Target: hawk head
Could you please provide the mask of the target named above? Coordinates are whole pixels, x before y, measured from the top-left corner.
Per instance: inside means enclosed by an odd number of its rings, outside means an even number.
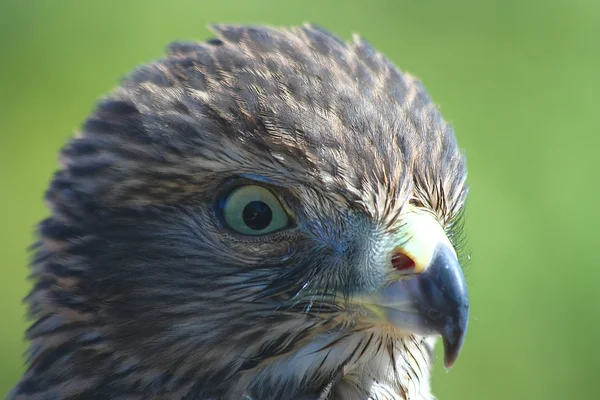
[[[61,169],[55,176],[45,196],[52,215],[40,224],[33,266],[34,287],[27,300],[33,322],[26,335],[30,342],[28,369],[10,396],[19,399],[151,399],[431,399],[429,381],[434,337],[442,336],[447,367],[458,355],[467,329],[468,295],[455,248],[461,212],[467,194],[465,161],[453,133],[417,79],[401,72],[359,37],[349,44],[313,25],[286,30],[235,26],[215,26],[216,39],[203,43],[174,43],[165,58],[136,69],[87,119],[82,130],[61,152]]]

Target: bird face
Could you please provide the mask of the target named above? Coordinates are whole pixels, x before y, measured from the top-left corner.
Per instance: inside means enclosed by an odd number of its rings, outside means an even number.
[[[463,343],[468,317],[468,296],[454,244],[466,195],[464,158],[452,133],[417,80],[400,72],[360,38],[349,44],[315,27],[288,30],[216,26],[218,38],[208,43],[173,44],[168,58],[138,69],[87,121],[81,134],[63,150],[62,167],[46,195],[53,215],[40,225],[40,241],[34,262],[36,284],[28,300],[35,322],[27,333],[33,347],[29,370],[12,394],[43,393],[63,398],[120,397],[142,398],[155,397],[207,399],[362,398],[427,399],[430,395],[428,383],[433,336],[442,335],[447,367],[453,364]]]

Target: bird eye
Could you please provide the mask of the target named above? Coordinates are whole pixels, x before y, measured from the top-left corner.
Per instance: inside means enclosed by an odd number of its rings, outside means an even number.
[[[267,189],[263,187],[255,185],[248,185],[237,188],[226,197],[222,206],[223,217],[228,226],[236,232],[248,235],[260,235],[270,233],[286,227],[289,223],[289,218],[278,199]]]

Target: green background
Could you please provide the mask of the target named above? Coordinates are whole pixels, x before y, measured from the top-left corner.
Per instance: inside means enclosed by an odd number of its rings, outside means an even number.
[[[56,166],[56,152],[75,131],[99,97],[111,89],[130,68],[160,56],[165,45],[174,39],[204,39],[210,36],[206,24],[219,22],[264,23],[279,26],[313,21],[347,38],[358,31],[401,68],[421,78],[446,117],[455,127],[460,144],[467,150],[471,191],[467,215],[467,231],[472,260],[467,276],[472,302],[472,317],[466,345],[455,367],[447,373],[437,359],[434,386],[439,399],[597,399],[600,358],[597,341],[600,336],[600,267],[598,262],[600,126],[598,116],[600,85],[600,0],[517,0],[307,1],[164,1],[0,0],[0,254],[2,268],[0,282],[0,397],[10,389],[22,371],[21,354],[26,347],[21,335],[26,325],[21,298],[28,292],[26,247],[33,241],[33,226],[47,213],[42,201],[43,192]]]

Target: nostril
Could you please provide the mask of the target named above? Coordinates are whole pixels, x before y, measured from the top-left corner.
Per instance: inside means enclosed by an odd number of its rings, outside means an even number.
[[[415,264],[412,258],[400,251],[394,250],[391,260],[392,267],[396,270],[402,272],[411,272],[415,269]]]

